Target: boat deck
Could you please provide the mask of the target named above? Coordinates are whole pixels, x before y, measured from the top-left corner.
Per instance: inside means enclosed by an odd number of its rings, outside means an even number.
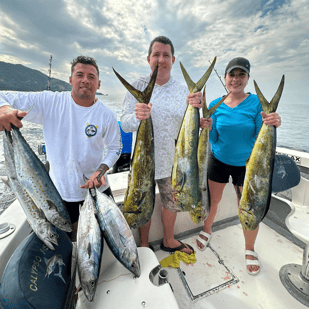
[[[196,234],[181,240],[192,246],[196,251],[197,263],[188,265],[181,261],[179,269],[168,267],[169,280],[180,308],[211,309],[227,308],[232,309],[273,309],[294,308],[301,309],[306,307],[289,294],[280,281],[279,274],[280,268],[284,265],[293,263],[302,265],[303,249],[298,246],[265,224],[261,222],[255,249],[258,254],[261,265],[261,272],[253,277],[246,272],[244,248],[244,239],[241,224],[236,224],[214,232],[211,242],[211,248],[207,247],[204,252],[198,251],[195,241]],[[159,261],[166,257],[169,253],[159,250],[155,252]]]

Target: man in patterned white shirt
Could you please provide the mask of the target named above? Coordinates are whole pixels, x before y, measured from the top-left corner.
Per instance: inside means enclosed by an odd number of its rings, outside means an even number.
[[[181,251],[190,254],[194,251],[192,247],[179,241],[174,238],[174,229],[177,213],[180,209],[175,204],[172,198],[171,191],[171,173],[174,162],[175,146],[176,141],[187,105],[186,101],[193,106],[200,108],[202,100],[201,93],[189,94],[187,87],[174,80],[171,74],[172,65],[175,63],[174,48],[172,42],[164,36],[160,36],[151,41],[147,58],[152,73],[155,68],[158,61],[159,67],[156,82],[151,99],[151,103],[148,104],[140,103],[128,92],[123,103],[123,113],[121,119],[121,125],[124,132],[136,132],[139,126],[141,120],[147,119],[151,115],[153,124],[155,151],[155,180],[158,185],[159,190],[163,207],[162,208],[161,216],[164,232],[164,237],[161,249],[167,251]],[[140,246],[149,247],[148,239],[151,223],[151,219],[147,224],[140,228],[141,233]],[[144,90],[150,80],[151,74],[140,78],[131,85],[139,90]]]

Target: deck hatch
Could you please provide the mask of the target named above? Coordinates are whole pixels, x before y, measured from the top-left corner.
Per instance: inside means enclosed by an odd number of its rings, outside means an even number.
[[[181,266],[177,269],[178,273],[187,292],[192,301],[195,301],[203,297],[209,296],[231,286],[231,285],[236,284],[239,280],[228,266],[225,265],[224,261],[214,249],[209,244],[204,252],[196,252],[196,256],[199,263],[192,266],[181,263]]]

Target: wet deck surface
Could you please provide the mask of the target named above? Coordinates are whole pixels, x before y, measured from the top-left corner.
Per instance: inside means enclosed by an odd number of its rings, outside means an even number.
[[[197,262],[191,266],[180,261],[180,270],[168,267],[169,281],[173,287],[179,308],[210,309],[228,308],[233,309],[261,309],[308,308],[292,297],[283,286],[279,277],[280,268],[284,265],[292,263],[301,264],[302,260],[303,250],[299,247],[263,223],[261,223],[255,249],[258,254],[261,265],[261,272],[255,276],[250,275],[246,272],[243,234],[240,223],[215,232],[211,241],[211,247],[202,252],[198,250],[195,241],[196,235],[182,240],[192,246],[196,251]],[[155,252],[159,261],[169,254],[160,250]]]

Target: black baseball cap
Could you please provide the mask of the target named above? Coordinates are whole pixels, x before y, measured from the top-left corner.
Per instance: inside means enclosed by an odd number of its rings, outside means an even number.
[[[225,75],[231,72],[233,69],[238,68],[244,70],[248,75],[250,72],[250,65],[249,61],[245,58],[241,57],[237,57],[237,58],[232,59],[228,64],[225,71]]]

